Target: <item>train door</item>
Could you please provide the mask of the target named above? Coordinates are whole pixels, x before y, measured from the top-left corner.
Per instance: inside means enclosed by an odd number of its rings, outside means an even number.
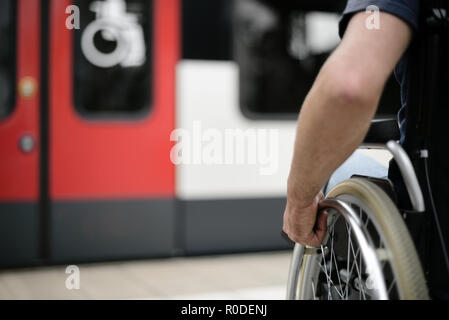
[[[49,52],[49,169],[50,229],[51,256],[54,261],[129,258],[170,255],[174,247],[175,204],[174,197],[174,167],[169,158],[171,144],[169,137],[174,127],[174,71],[178,56],[178,0],[108,0],[90,1],[50,0],[49,5],[50,31]],[[74,20],[79,12],[79,30]]]
[[[0,2],[0,36],[2,40],[0,46],[0,200],[0,266],[6,266],[33,263],[39,256],[39,168],[40,146],[39,119],[40,95],[39,91],[40,71],[40,0],[6,0]]]

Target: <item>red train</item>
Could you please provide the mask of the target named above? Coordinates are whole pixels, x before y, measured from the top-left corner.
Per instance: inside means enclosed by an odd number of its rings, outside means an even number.
[[[0,28],[3,43],[0,48],[0,267],[131,258],[140,258],[287,248],[280,236],[286,177],[298,106],[325,58],[335,45],[336,33],[324,41],[328,47],[298,42],[287,47],[286,42],[301,35],[301,24],[335,27],[343,1],[288,1],[283,5],[267,0],[246,0],[237,5],[234,1],[176,0],[78,0],[2,0],[0,7]],[[195,120],[202,120],[204,126],[279,129],[281,141],[279,173],[262,178],[252,166],[175,166],[170,159],[170,152],[175,143],[169,138],[176,127],[190,128]],[[69,10],[73,4],[79,9],[79,30],[76,26],[77,11]],[[271,70],[269,61],[276,61],[280,69]],[[263,42],[246,41],[262,35]],[[299,83],[297,93],[290,83]],[[272,53],[251,55],[267,51]]]

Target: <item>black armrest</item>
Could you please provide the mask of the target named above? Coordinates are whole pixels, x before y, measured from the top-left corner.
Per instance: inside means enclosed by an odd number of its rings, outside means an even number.
[[[372,121],[368,132],[363,142],[364,143],[369,143],[382,144],[386,143],[391,140],[398,141],[400,138],[400,132],[398,123],[397,119],[389,118],[387,119],[376,119]]]

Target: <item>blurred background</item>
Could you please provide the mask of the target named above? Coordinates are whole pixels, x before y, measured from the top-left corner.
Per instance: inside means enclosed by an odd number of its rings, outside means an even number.
[[[339,42],[338,21],[347,1],[325,0],[213,0],[1,0],[0,6],[0,240],[0,298],[31,298],[43,295],[38,289],[22,289],[25,283],[48,283],[45,298],[67,297],[51,287],[51,281],[64,274],[64,267],[42,267],[86,263],[91,273],[114,269],[117,275],[140,270],[139,278],[158,277],[162,272],[168,281],[177,275],[183,279],[190,278],[188,270],[210,270],[210,275],[195,282],[230,290],[225,284],[237,274],[242,274],[240,284],[250,281],[278,290],[287,277],[289,247],[280,236],[288,170],[292,152],[296,120],[301,104],[322,64]],[[200,121],[203,128],[226,129],[275,129],[279,132],[278,169],[273,175],[260,175],[258,167],[250,164],[210,165],[174,165],[170,159],[172,131],[177,128],[192,130],[193,124]],[[392,77],[385,91],[378,113],[379,117],[394,114],[399,107],[399,89]],[[171,293],[141,293],[131,285],[129,295],[98,295],[94,289],[78,296],[86,298],[168,298],[183,295],[178,289]],[[379,151],[365,151],[384,164],[389,157]],[[257,279],[241,270],[253,270],[265,265]],[[152,258],[129,265],[122,261]],[[111,265],[94,266],[107,261],[117,261]],[[221,272],[223,284],[214,282]],[[220,259],[217,255],[241,253]],[[167,268],[175,273],[163,273]]]

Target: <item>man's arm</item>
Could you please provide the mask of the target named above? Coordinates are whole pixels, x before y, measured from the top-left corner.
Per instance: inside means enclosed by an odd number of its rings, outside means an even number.
[[[292,240],[304,245],[319,246],[325,236],[327,214],[323,214],[316,222],[317,205],[322,196],[321,189],[330,176],[355,150],[359,146],[367,132],[374,116],[385,84],[395,66],[407,48],[411,38],[411,28],[402,20],[393,15],[380,12],[380,30],[368,30],[365,25],[366,14],[362,12],[354,15],[348,25],[343,40],[322,68],[302,107],[298,122],[294,153],[287,188],[287,204],[284,215],[284,230]]]

